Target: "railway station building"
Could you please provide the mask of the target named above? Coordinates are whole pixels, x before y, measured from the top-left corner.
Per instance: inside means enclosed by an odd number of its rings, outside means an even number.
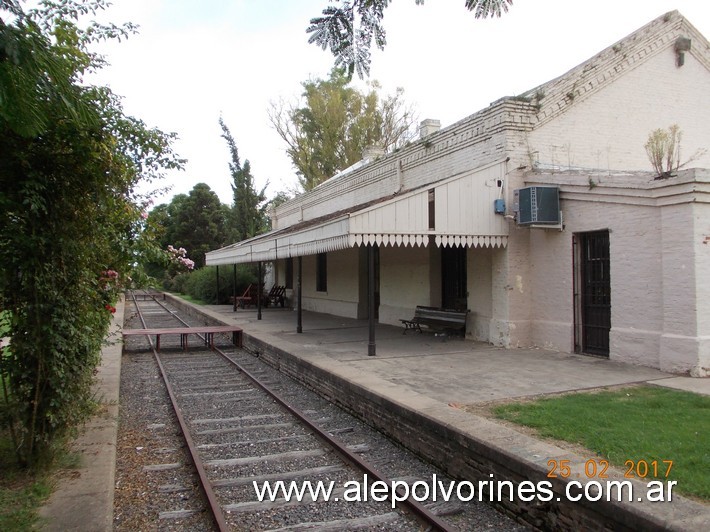
[[[419,139],[391,154],[366,156],[358,164],[274,209],[271,232],[207,253],[207,265],[272,262],[277,284],[286,285],[289,302],[294,303],[300,277],[302,309],[360,319],[368,318],[370,304],[377,322],[395,325],[412,317],[417,306],[467,310],[466,338],[508,348],[537,346],[566,352],[584,353],[694,376],[710,375],[710,43],[676,10],[660,17],[566,73],[519,96],[501,98],[485,108],[443,129],[435,119],[423,121]],[[652,131],[675,125],[682,131],[680,163],[689,163],[665,176],[653,170],[645,146]],[[374,289],[368,290],[368,272],[372,271]]]

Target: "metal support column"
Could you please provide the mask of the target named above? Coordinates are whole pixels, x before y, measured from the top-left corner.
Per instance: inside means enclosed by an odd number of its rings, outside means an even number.
[[[376,356],[375,329],[375,254],[374,247],[371,243],[367,248],[368,256],[368,313],[369,331],[368,352],[368,356]]]
[[[302,333],[302,258],[300,255],[298,258],[298,265],[297,288],[298,295],[297,312],[297,333]]]
[[[262,262],[258,260],[258,271],[257,294],[257,319],[260,320],[262,319]]]
[[[237,265],[236,262],[233,266],[233,311],[235,311],[236,313],[237,307]]]
[[[219,304],[220,283],[219,274],[219,267],[217,264],[216,269],[216,299],[215,304]]]

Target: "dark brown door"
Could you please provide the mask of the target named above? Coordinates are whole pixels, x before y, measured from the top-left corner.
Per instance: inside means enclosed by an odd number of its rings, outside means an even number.
[[[610,247],[608,230],[580,234],[581,312],[582,351],[586,353],[609,356],[609,334],[611,326],[611,294],[610,271]]]
[[[442,273],[442,307],[448,309],[467,310],[467,265],[466,260],[467,248],[463,247],[442,247],[441,251],[442,265],[441,269]]]

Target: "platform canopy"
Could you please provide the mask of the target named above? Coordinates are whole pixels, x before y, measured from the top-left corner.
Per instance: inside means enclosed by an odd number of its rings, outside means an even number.
[[[506,247],[508,237],[508,222],[502,215],[494,213],[494,201],[502,196],[503,178],[499,164],[447,179],[406,193],[387,197],[269,232],[207,253],[206,265],[218,265],[269,261],[333,251],[364,245],[395,246],[427,246],[431,243],[437,246],[464,247]]]

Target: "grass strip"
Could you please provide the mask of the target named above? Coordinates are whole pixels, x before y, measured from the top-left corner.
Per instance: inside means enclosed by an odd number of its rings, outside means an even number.
[[[36,530],[39,523],[38,511],[43,503],[52,492],[52,479],[49,472],[34,473],[18,467],[9,437],[4,431],[0,431],[0,474],[0,530],[7,532],[16,532]]]
[[[653,386],[640,386],[592,393],[577,393],[527,402],[506,404],[493,408],[493,414],[497,417],[535,429],[540,436],[579,444],[605,458],[625,471],[630,467],[630,460],[635,464],[644,459],[649,465],[657,461],[657,480],[674,480],[678,482],[675,488],[678,492],[705,500],[710,500],[710,397],[697,394]],[[664,461],[674,461],[667,477]],[[654,480],[651,470],[645,481]]]
[[[204,306],[210,304],[200,299],[194,297],[188,294],[186,294],[175,292],[170,292],[171,294],[184,300],[193,303],[197,305]]]

